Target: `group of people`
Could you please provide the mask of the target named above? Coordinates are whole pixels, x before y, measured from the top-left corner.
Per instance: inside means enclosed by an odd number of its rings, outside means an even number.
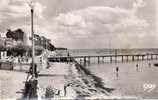
[[[29,57],[18,57],[17,60],[18,58],[18,63],[24,62],[28,63],[29,61]]]
[[[117,66],[115,70],[116,70],[116,76],[118,80],[119,70],[119,66]],[[139,67],[138,62],[136,65],[136,69],[138,72]],[[148,63],[149,69],[151,67],[151,63]]]

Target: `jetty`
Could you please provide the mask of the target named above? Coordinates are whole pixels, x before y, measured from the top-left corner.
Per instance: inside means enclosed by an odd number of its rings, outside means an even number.
[[[89,55],[81,56],[64,56],[52,57],[48,57],[48,61],[51,62],[71,62],[75,59],[77,62],[78,60],[80,64],[81,63],[83,62],[84,65],[91,64],[91,59],[95,59],[95,60],[98,64],[101,63],[107,62],[109,61],[111,63],[123,62],[136,61],[152,60],[157,60],[158,58],[158,53],[151,53],[149,54],[125,54],[109,55],[103,55],[87,56]]]

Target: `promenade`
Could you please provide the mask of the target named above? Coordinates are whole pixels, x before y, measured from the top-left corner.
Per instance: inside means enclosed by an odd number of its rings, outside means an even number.
[[[15,98],[13,99],[18,99],[22,97],[23,93],[24,86],[25,84],[24,85],[26,78],[27,74],[26,73],[14,71],[0,70],[0,75],[1,73],[0,78],[0,99],[11,99]]]

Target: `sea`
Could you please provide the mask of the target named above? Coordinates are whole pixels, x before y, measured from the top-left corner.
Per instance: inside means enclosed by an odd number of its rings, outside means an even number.
[[[116,54],[141,54],[154,53],[158,53],[158,48],[148,48],[144,49],[68,49],[68,53],[69,51],[72,56],[76,56],[77,54],[77,56],[82,55],[106,55],[113,54],[111,55]]]
[[[158,99],[158,67],[154,66],[155,63],[158,63],[158,60],[151,60],[137,61],[123,62],[109,63],[109,60],[106,61],[102,63],[97,63],[96,59],[93,59],[90,65],[88,65],[84,66],[92,72],[92,73],[101,78],[107,88],[108,87],[115,88],[115,90],[110,94],[114,97],[119,97],[123,98],[125,97],[134,98],[153,99]],[[95,55],[103,55],[122,54],[143,54],[158,53],[158,49],[153,48],[149,49],[70,49],[64,52],[69,52],[71,56],[79,56],[90,55],[88,56]],[[120,67],[119,68],[118,74],[116,71],[116,67]],[[138,67],[136,66],[137,64],[138,66]]]

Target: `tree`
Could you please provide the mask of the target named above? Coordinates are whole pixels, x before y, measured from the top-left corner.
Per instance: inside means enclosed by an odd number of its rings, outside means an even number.
[[[8,49],[7,51],[7,55],[9,56],[13,55],[11,56],[24,56],[27,51],[28,51],[30,47],[22,44],[19,44],[13,47]]]
[[[48,45],[48,50],[53,51],[55,50],[55,46],[53,45],[51,45],[53,44],[49,42]]]
[[[55,49],[54,45],[51,43],[51,40],[46,38],[47,37],[36,35],[38,34],[34,34],[34,39],[35,37],[34,41],[35,39],[35,45],[38,46],[42,46],[42,47],[51,51],[54,51]]]
[[[7,39],[8,38],[12,38],[14,40],[19,41],[17,40],[24,41],[24,34],[25,34],[22,29],[18,28],[20,29],[18,29],[14,31],[11,31],[9,28],[6,34]]]
[[[7,38],[12,38],[13,36],[13,32],[9,29],[8,28],[6,35]]]

